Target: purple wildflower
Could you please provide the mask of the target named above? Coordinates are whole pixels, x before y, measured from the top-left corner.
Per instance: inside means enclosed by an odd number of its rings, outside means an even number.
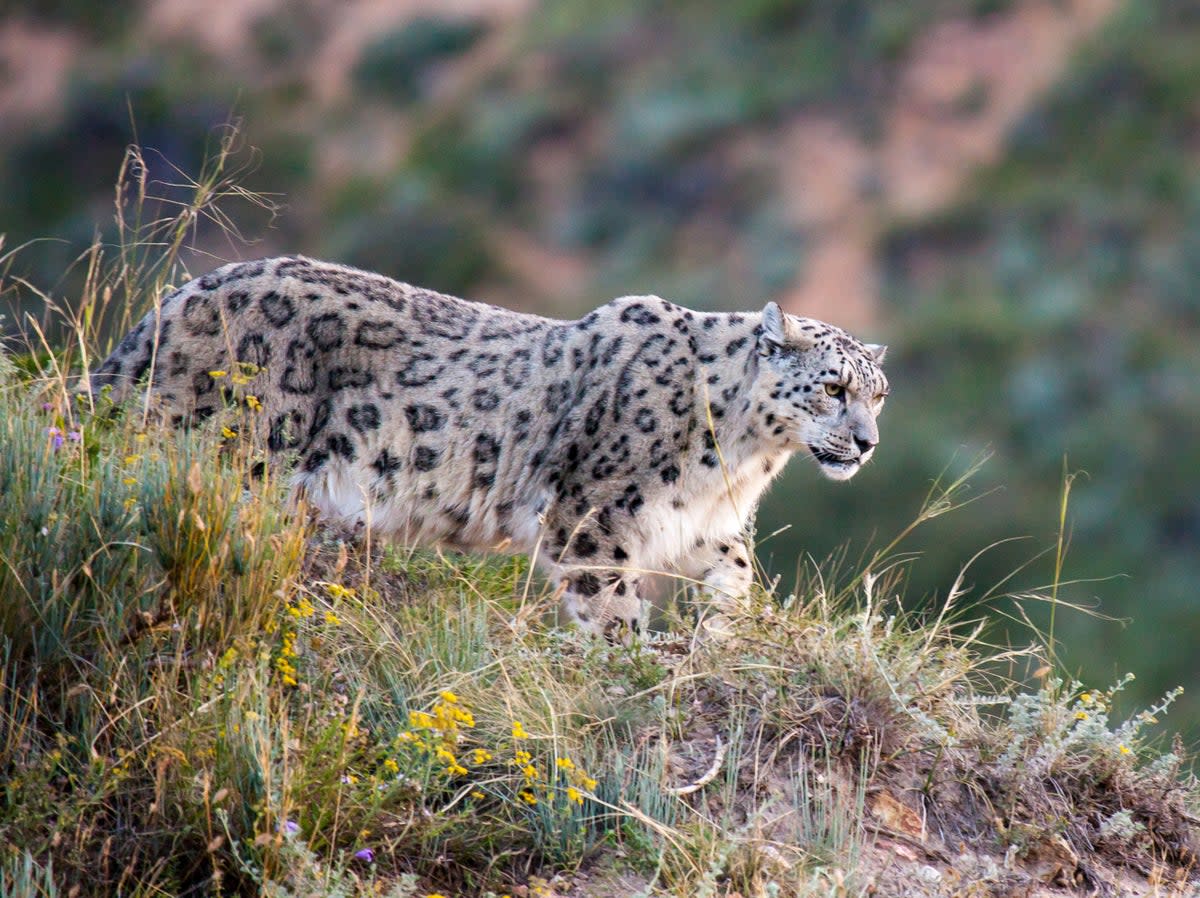
[[[67,438],[73,442],[81,442],[82,438],[82,433],[79,431],[71,431],[67,433]]]
[[[48,429],[48,434],[52,439],[53,447],[56,451],[60,449],[64,442],[64,436],[61,430],[55,426]]]
[[[281,826],[281,831],[287,835],[292,836],[297,834],[300,832],[300,828],[299,824],[291,820],[286,820]]]
[[[354,858],[369,863],[374,862],[374,853],[372,849],[368,848],[364,848],[354,853]]]

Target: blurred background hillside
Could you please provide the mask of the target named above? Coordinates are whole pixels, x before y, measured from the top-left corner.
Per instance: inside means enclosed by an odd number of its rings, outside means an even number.
[[[12,0],[0,8],[0,230],[6,251],[35,239],[2,269],[8,333],[43,308],[20,283],[24,278],[69,304],[83,274],[72,263],[97,234],[113,238],[112,187],[127,144],[139,140],[162,196],[198,168],[231,115],[243,121],[245,186],[274,196],[278,214],[248,204],[225,206],[252,245],[237,244],[202,225],[189,264],[197,274],[229,258],[302,251],[461,295],[567,318],[619,294],[652,292],[699,309],[755,309],[770,299],[889,344],[892,387],[878,460],[849,485],[825,483],[799,459],[763,505],[759,527],[762,558],[787,586],[801,557],[822,558],[850,540],[852,558],[901,530],[941,471],[957,472],[986,447],[996,454],[975,482],[979,502],[933,523],[905,547],[918,552],[909,600],[945,593],[965,559],[998,540],[1024,536],[984,554],[967,576],[977,598],[1055,541],[1063,468],[1086,471],[1073,490],[1068,578],[1112,578],[1068,587],[1062,594],[1130,625],[1060,613],[1056,625],[1066,665],[1101,687],[1131,669],[1142,705],[1179,683],[1189,692],[1171,723],[1200,738],[1200,4],[1192,0],[809,0],[682,0],[670,4],[616,0]],[[1015,590],[1047,583],[1054,565],[1043,555],[1004,586]]]

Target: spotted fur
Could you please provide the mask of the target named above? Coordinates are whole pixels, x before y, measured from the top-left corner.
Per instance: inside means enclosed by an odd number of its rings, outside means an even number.
[[[870,458],[878,441],[876,418],[889,387],[880,367],[885,348],[865,345],[832,325],[784,314],[774,302],[750,314],[697,313],[653,296],[618,298],[574,322],[558,321],[452,298],[357,270],[294,256],[225,266],[172,292],[130,332],[90,379],[92,391],[108,387],[117,401],[145,379],[156,409],[175,424],[204,420],[226,403],[254,395],[266,449],[291,465],[293,483],[324,515],[408,542],[531,553],[552,577],[565,583],[565,607],[584,627],[609,635],[638,626],[642,611],[638,590],[641,572],[671,570],[700,581],[722,602],[742,596],[751,584],[750,554],[742,536],[762,492],[796,450],[813,457],[826,477],[847,480]]]

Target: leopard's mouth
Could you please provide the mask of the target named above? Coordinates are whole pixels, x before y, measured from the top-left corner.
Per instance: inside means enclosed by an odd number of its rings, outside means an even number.
[[[846,480],[853,476],[857,471],[861,463],[859,458],[846,458],[810,445],[808,448],[813,458],[817,461],[823,474],[831,480]]]

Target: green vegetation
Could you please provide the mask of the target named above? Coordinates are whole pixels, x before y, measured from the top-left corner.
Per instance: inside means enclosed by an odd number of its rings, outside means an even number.
[[[998,451],[991,473],[1005,491],[988,503],[986,514],[1010,521],[1014,532],[1042,533],[1064,462],[1086,474],[1074,491],[1071,571],[1116,580],[1072,587],[1066,595],[1136,621],[1119,639],[1105,639],[1102,661],[1087,648],[1102,639],[1097,622],[1076,618],[1062,632],[1064,662],[1107,674],[1136,667],[1142,676],[1139,697],[1161,692],[1188,676],[1195,637],[1194,585],[1200,576],[1200,507],[1195,500],[1200,469],[1200,421],[1195,414],[1194,385],[1200,377],[1200,307],[1194,295],[1200,231],[1200,188],[1194,144],[1200,64],[1190,49],[1200,37],[1200,24],[1190,3],[1130,4],[1079,58],[1071,72],[1015,130],[1004,159],[979,179],[962,203],[938,219],[895,227],[885,244],[889,289],[903,324],[896,340],[897,381],[937,368],[907,409],[932,433],[991,443]],[[1181,710],[1191,720],[1198,719],[1192,679]],[[1009,559],[1000,559],[986,571],[999,576]]]
[[[385,36],[366,49],[355,70],[355,80],[364,93],[399,103],[411,102],[422,95],[421,72],[438,61],[465,52],[484,32],[483,26],[470,21],[452,22],[434,18],[417,18],[394,33]]]
[[[35,4],[30,4],[26,12],[36,22],[61,26],[66,25],[83,29],[97,37],[111,39],[118,38],[135,18],[137,4],[131,0],[118,0],[100,5],[90,0],[40,0]]]
[[[1163,894],[1183,894],[1196,863],[1195,787],[1147,730],[1174,696],[1124,721],[1111,717],[1114,694],[1065,679],[1037,646],[1015,651],[989,648],[956,580],[938,610],[907,612],[898,600],[910,561],[895,542],[856,567],[812,566],[790,594],[764,588],[731,623],[734,639],[697,644],[685,602],[667,604],[668,635],[624,649],[551,626],[555,595],[518,559],[483,560],[343,542],[310,527],[305,510],[288,502],[278,471],[258,477],[253,407],[233,408],[198,432],[171,432],[144,423],[137,407],[92,409],[71,392],[71,371],[118,283],[139,303],[180,276],[175,253],[201,213],[220,219],[212,197],[233,191],[222,155],[206,167],[177,219],[152,222],[153,247],[127,229],[120,254],[98,261],[70,349],[27,355],[0,374],[0,594],[0,842],[0,892],[13,896],[241,894],[300,896],[699,895],[857,896],[894,889],[928,867],[931,894],[953,894],[964,883],[999,889],[1043,883],[1108,882],[1122,870],[1155,875]],[[912,528],[960,511],[964,478],[935,485]],[[913,866],[878,862],[885,845],[904,845]],[[1030,693],[1013,678],[1028,672],[1039,686]]]

